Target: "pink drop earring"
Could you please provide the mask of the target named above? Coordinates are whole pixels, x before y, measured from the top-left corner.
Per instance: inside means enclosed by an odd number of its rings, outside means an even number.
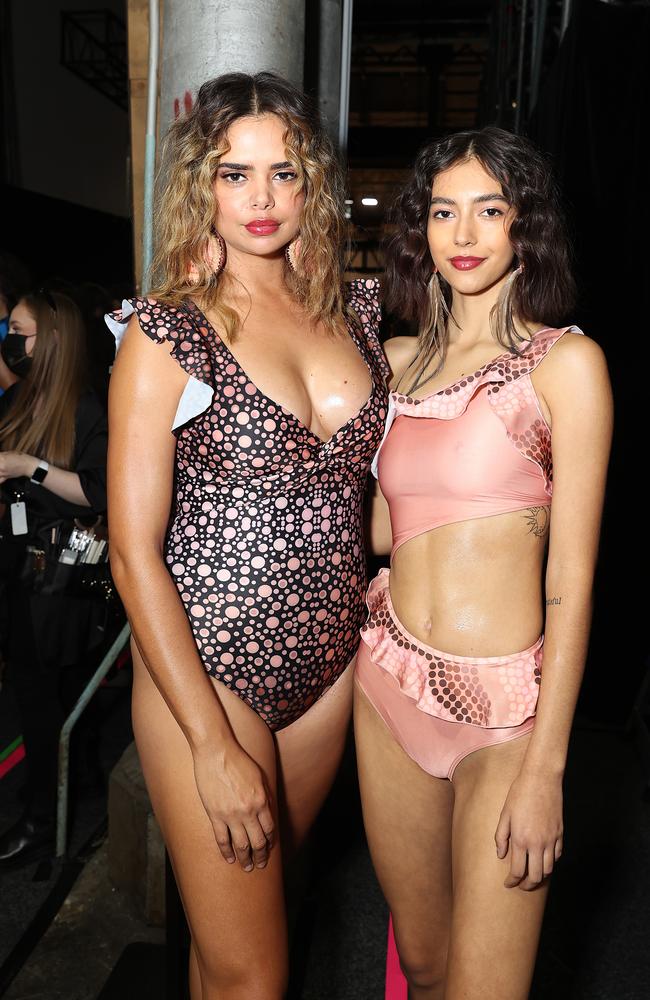
[[[203,253],[203,258],[206,264],[215,277],[223,270],[226,260],[226,246],[224,241],[220,234],[215,230],[213,230],[207,241],[205,249]],[[190,283],[195,284],[199,282],[199,269],[194,263],[190,264],[188,276]]]
[[[295,274],[297,271],[297,267],[302,248],[302,241],[299,235],[285,248],[285,257],[289,267]]]

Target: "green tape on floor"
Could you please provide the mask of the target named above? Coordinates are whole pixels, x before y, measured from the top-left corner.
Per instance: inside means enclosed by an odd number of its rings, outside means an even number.
[[[22,743],[22,735],[19,735],[6,749],[0,752],[0,762],[4,761],[7,757],[11,755]]]

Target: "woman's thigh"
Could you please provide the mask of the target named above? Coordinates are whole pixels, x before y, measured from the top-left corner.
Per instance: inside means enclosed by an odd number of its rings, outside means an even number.
[[[546,884],[531,892],[517,888],[505,889],[504,883],[510,867],[510,853],[503,861],[497,858],[494,835],[510,786],[519,773],[530,737],[526,735],[512,741],[480,750],[469,755],[455,769],[453,781],[456,797],[453,821],[453,865],[454,897],[446,996],[447,1000],[479,997],[483,1000],[524,1000],[528,997],[547,892]]]
[[[276,734],[282,819],[283,849],[285,856],[298,850],[304,841],[333,783],[342,758],[351,717],[354,665],[353,661],[335,683],[306,713],[286,728]]]
[[[429,775],[404,752],[360,688],[356,685],[354,700],[355,738],[364,823],[373,864],[393,917],[396,940],[404,969],[415,978],[434,981],[443,974],[451,912],[451,836],[454,792],[450,782]]]
[[[134,645],[133,723],[139,754],[152,803],[164,837],[184,905],[201,974],[203,1000],[224,996],[244,996],[253,1000],[281,998],[287,972],[287,953],[280,845],[276,843],[266,868],[245,873],[238,864],[226,864],[218,849],[212,827],[197,792],[190,749],[185,738],[149,674]],[[237,696],[216,682],[215,688],[238,741],[264,771],[273,797],[277,801],[275,748],[273,738],[265,723]]]

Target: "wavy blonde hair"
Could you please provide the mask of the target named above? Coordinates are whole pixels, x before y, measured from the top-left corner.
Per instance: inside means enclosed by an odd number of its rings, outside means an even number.
[[[287,158],[297,169],[299,189],[304,191],[305,199],[300,221],[300,253],[295,269],[286,268],[286,283],[312,322],[321,322],[333,332],[339,327],[344,311],[343,286],[344,243],[343,178],[336,154],[318,115],[308,98],[291,84],[275,74],[265,72],[252,75],[240,73],[225,74],[202,85],[192,110],[172,124],[166,138],[161,175],[165,178],[158,201],[155,222],[156,243],[152,271],[152,296],[163,302],[177,306],[190,296],[197,299],[205,310],[213,311],[227,339],[233,339],[241,324],[241,316],[223,301],[220,273],[215,274],[206,258],[217,209],[214,184],[219,162],[229,148],[226,135],[230,125],[242,118],[274,114],[284,123]]]

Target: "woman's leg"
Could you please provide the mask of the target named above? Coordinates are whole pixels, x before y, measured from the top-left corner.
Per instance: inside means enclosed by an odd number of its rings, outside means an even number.
[[[342,758],[352,711],[353,661],[330,689],[300,718],[276,734],[281,795],[283,850],[285,858],[295,853],[301,847],[331,788]]]
[[[530,736],[524,736],[509,742],[479,750],[466,757],[456,768],[453,778],[456,799],[453,822],[453,861],[454,901],[445,1000],[524,1000],[528,997],[547,892],[546,884],[533,891],[524,891],[518,888],[505,889],[503,884],[510,867],[510,854],[503,861],[497,858],[494,836],[501,811],[510,787],[519,772]]]
[[[192,935],[191,1000],[282,1000],[287,978],[287,951],[280,844],[276,843],[267,866],[245,874],[238,864],[228,865],[223,859],[216,844],[213,829],[197,793],[191,752],[186,740],[134,647],[133,721],[139,753],[150,796],[166,843]],[[238,740],[265,773],[275,806],[277,802],[275,742],[267,726],[243,701],[222,685],[214,684]]]
[[[438,1000],[443,997],[452,903],[451,868],[451,835],[454,792],[450,782],[430,776],[402,750],[385,724],[357,685],[354,700],[356,747],[364,821],[373,864],[393,917],[395,936],[403,969],[408,980],[410,1000]]]

